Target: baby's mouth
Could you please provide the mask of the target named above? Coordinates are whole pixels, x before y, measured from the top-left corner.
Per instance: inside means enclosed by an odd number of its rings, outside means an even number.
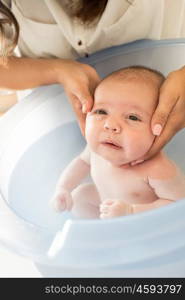
[[[104,140],[106,141],[102,141],[101,144],[104,146],[118,150],[122,149],[122,147],[117,143],[113,141],[109,140]]]

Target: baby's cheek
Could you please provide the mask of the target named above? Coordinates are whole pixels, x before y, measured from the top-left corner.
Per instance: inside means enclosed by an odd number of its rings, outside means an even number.
[[[140,138],[137,138],[138,149],[140,149],[141,155],[144,155],[150,148],[153,142],[155,137],[149,134],[147,135],[148,134],[143,134],[142,138],[138,139]]]
[[[89,147],[93,148],[95,143],[98,138],[98,131],[96,127],[93,122],[87,122],[86,124],[85,137],[87,141],[87,143],[91,146]]]
[[[87,118],[86,120],[85,135],[86,139],[90,138],[93,132],[93,124],[90,118]]]
[[[142,131],[140,135],[137,131],[137,133],[131,133],[125,141],[125,146],[127,150],[129,155],[135,158],[139,157],[143,155],[148,151],[152,144],[154,140],[154,136],[148,132],[146,131]]]

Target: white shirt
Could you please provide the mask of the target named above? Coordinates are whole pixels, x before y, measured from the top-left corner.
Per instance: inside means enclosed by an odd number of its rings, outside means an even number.
[[[102,49],[113,46],[141,39],[156,39],[179,38],[185,37],[185,0],[134,0],[130,1],[124,0],[109,0],[104,12],[99,20],[90,27],[82,25],[79,20],[70,18],[62,5],[62,0],[2,0],[7,4],[12,4],[12,10],[18,21],[20,26],[19,48],[23,56],[34,57],[45,57],[68,58],[74,59],[85,56]]]

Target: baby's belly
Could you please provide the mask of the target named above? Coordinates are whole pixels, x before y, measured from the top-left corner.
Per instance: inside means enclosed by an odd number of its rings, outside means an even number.
[[[107,199],[117,199],[125,201],[123,202],[136,203],[134,204],[149,203],[154,201],[158,198],[157,197],[153,191],[141,186],[136,189],[135,188],[131,188],[125,187],[123,184],[122,189],[113,189],[107,188],[106,190],[99,186],[97,188],[100,195],[101,201],[103,201]]]
[[[105,175],[100,177],[98,176],[92,176],[92,178],[100,195],[101,201],[103,201],[107,199],[117,199],[122,200],[126,202],[133,203],[149,203],[154,201],[158,198],[157,197],[153,190],[144,179],[144,178],[130,176],[125,176],[124,178],[114,177],[112,175],[105,174]]]

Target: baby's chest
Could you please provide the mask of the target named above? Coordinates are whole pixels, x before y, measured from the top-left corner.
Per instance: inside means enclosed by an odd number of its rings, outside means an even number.
[[[115,168],[103,161],[96,161],[96,163],[92,163],[91,168],[91,175],[94,182],[99,192],[101,199],[113,198],[116,199],[123,199],[126,201],[137,203],[135,202],[149,202],[154,200],[155,196],[153,190],[148,186],[147,182],[144,177],[140,176],[132,170],[123,169],[119,168]]]

